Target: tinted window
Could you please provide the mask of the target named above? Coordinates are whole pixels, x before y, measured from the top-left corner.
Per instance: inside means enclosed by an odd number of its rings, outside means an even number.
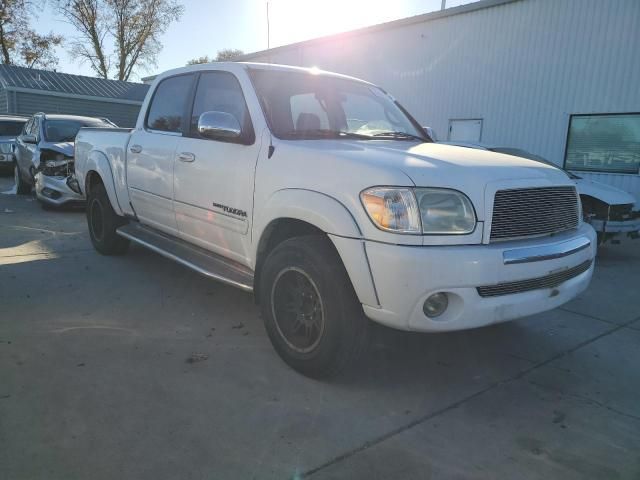
[[[593,171],[627,173],[638,173],[640,169],[640,114],[612,114],[610,115],[575,115],[571,117],[568,136],[565,165],[566,169]]]
[[[15,137],[21,133],[26,122],[24,121],[2,121],[0,124],[0,136],[6,136]]]
[[[212,111],[224,112],[233,115],[238,121],[241,126],[244,133],[251,135],[251,124],[245,100],[240,86],[236,78],[232,74],[225,72],[208,72],[201,75],[199,80],[194,102],[191,120],[191,133],[197,135],[197,125],[200,115],[205,112]]]
[[[193,75],[180,75],[163,80],[156,89],[148,112],[146,126],[151,129],[172,132],[180,132],[186,104],[187,98],[190,92]]]
[[[46,141],[51,142],[73,142],[80,128],[87,127],[109,128],[113,126],[109,123],[99,119],[91,120],[78,120],[56,119],[48,119],[44,121],[44,136]]]

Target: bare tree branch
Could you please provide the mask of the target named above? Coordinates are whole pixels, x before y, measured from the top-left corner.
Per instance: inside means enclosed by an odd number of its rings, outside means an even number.
[[[36,17],[36,13],[42,7],[42,2],[35,0],[0,0],[0,62],[7,64],[14,64],[30,67],[51,68],[55,66],[58,60],[54,48],[62,43],[62,36],[51,33],[43,35],[39,34],[29,26],[29,19]]]
[[[101,77],[108,78],[114,67],[114,78],[121,80],[128,80],[136,69],[153,66],[161,49],[160,37],[171,23],[179,19],[185,9],[175,0],[59,0],[59,9],[68,21],[78,30],[79,36],[71,46],[71,53],[90,63],[91,67]],[[113,51],[108,54],[103,43],[108,36],[113,42]]]

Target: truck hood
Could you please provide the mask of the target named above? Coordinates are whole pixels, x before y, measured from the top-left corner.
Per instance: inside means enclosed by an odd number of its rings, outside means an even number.
[[[40,150],[46,149],[58,152],[70,157],[74,156],[74,142],[50,142],[42,141],[39,145]]]
[[[460,191],[467,195],[474,205],[479,220],[483,220],[488,209],[492,208],[494,194],[499,189],[565,185],[574,186],[573,181],[562,171],[554,167],[535,161],[494,152],[440,144],[379,140],[344,140],[315,140],[287,142],[293,156],[300,158],[317,158],[313,169],[306,170],[307,177],[313,171],[316,182],[323,182],[338,195],[343,191],[382,185],[449,188]]]
[[[588,195],[611,205],[636,204],[636,200],[632,195],[625,191],[615,187],[599,182],[582,178],[578,179],[574,179],[574,181],[580,194]]]

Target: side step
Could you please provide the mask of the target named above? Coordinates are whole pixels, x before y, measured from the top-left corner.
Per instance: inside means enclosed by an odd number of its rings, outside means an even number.
[[[236,262],[174,237],[133,222],[116,229],[119,235],[177,262],[200,273],[205,276],[239,288],[246,291],[253,292],[254,273],[251,269]]]

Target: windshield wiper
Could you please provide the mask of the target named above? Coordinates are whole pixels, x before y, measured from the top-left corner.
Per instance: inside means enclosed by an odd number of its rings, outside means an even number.
[[[422,142],[427,142],[427,139],[412,134],[400,131],[390,131],[386,132],[380,132],[373,135],[373,137],[387,137],[397,139],[416,140]]]
[[[364,135],[346,131],[326,129],[310,129],[308,130],[295,130],[284,133],[284,137],[308,139],[327,138],[347,138],[368,139],[372,139],[372,136],[368,135]]]

